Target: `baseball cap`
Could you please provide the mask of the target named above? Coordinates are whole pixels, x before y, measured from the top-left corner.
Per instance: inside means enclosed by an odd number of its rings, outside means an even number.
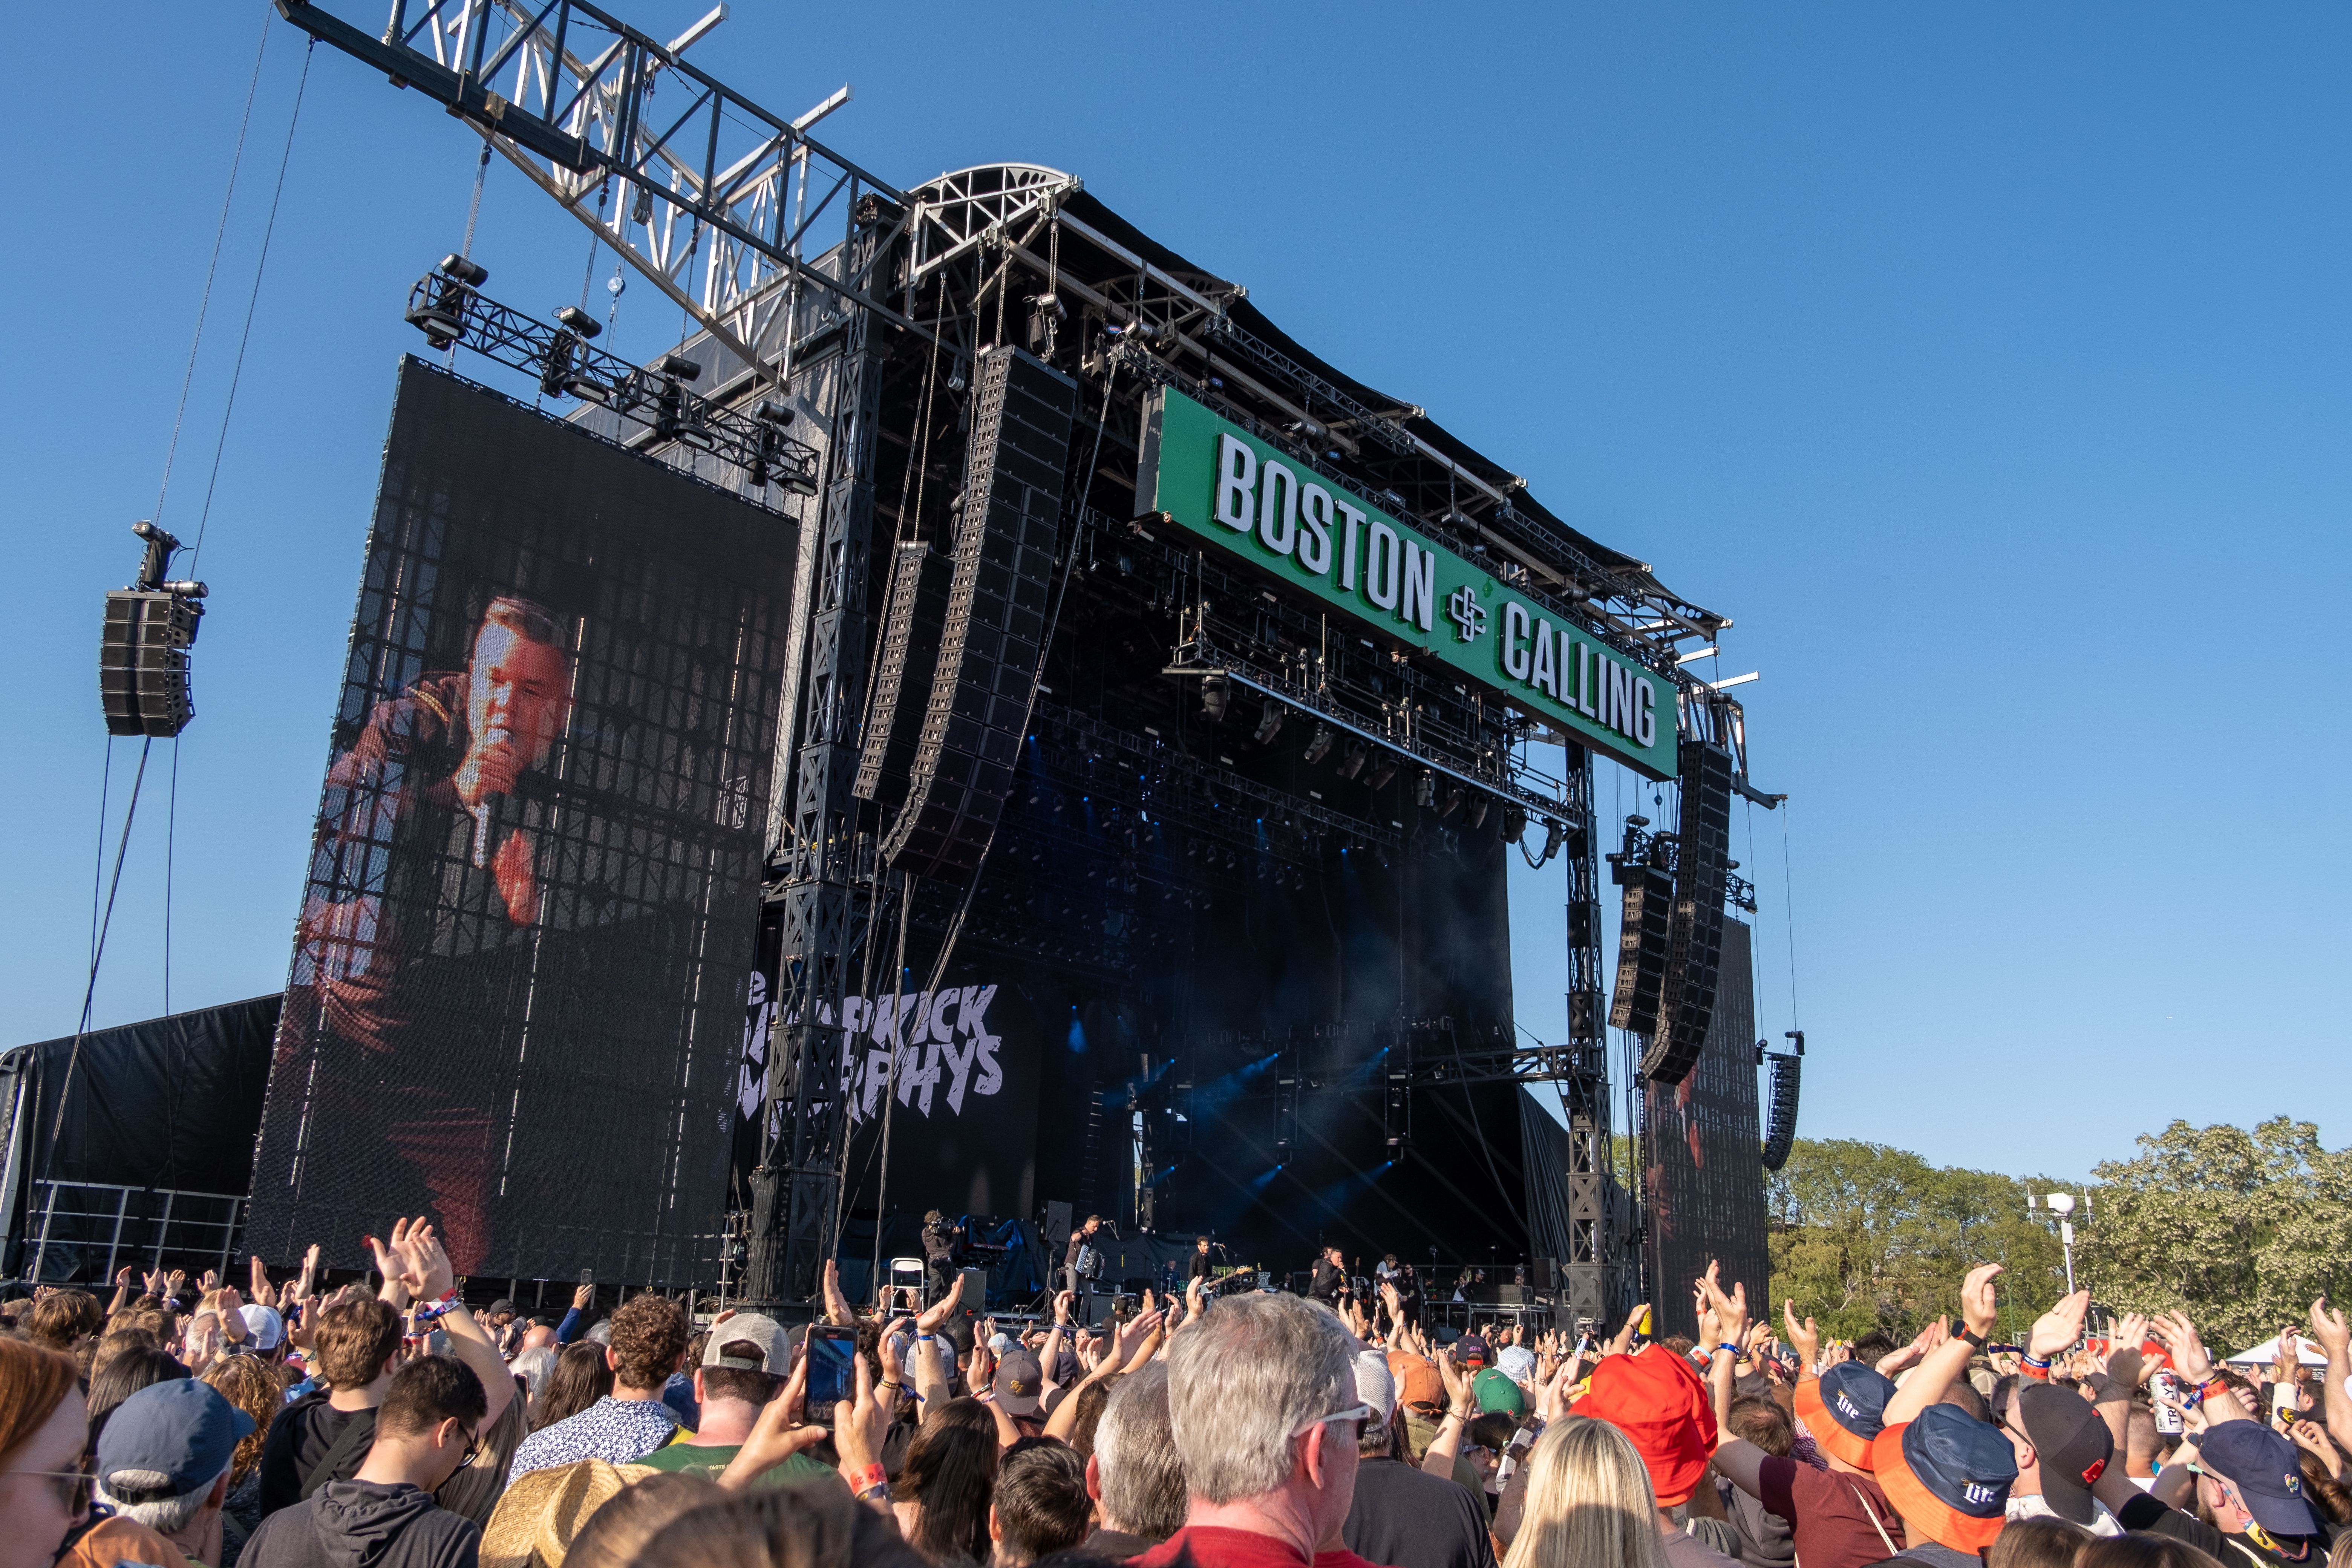
[[[502,1314],[514,1315],[518,1310],[515,1303],[510,1300],[502,1298],[493,1301],[488,1307],[487,1315],[493,1317]]]
[[[785,1329],[769,1317],[755,1313],[738,1313],[711,1329],[701,1357],[701,1366],[760,1372],[778,1376],[790,1374],[793,1349]],[[722,1353],[726,1346],[746,1342],[758,1345],[761,1352],[758,1359]]]
[[[1526,1394],[1507,1373],[1498,1367],[1483,1370],[1473,1380],[1473,1396],[1480,1414],[1501,1412],[1514,1415],[1525,1415],[1527,1408]]]
[[[1026,1349],[1013,1349],[1004,1355],[997,1367],[992,1386],[996,1403],[1009,1414],[1017,1416],[1035,1415],[1039,1407],[1043,1383],[1042,1369],[1036,1356]]]
[[[1708,1392],[1686,1361],[1670,1350],[1653,1344],[1633,1353],[1603,1357],[1591,1376],[1585,1395],[1571,1407],[1571,1414],[1604,1420],[1622,1431],[1641,1454],[1661,1508],[1687,1502],[1705,1475],[1718,1436]]]
[[[275,1350],[284,1338],[282,1320],[274,1309],[252,1302],[242,1307],[240,1314],[253,1342],[252,1348],[260,1351]]]
[[[2008,1495],[2018,1473],[2013,1448],[1999,1430],[1951,1405],[1927,1406],[1916,1419],[1882,1431],[1873,1446],[1872,1471],[1909,1527],[1952,1550],[1974,1554],[1990,1545],[2005,1523]]]
[[[1354,1357],[1354,1381],[1359,1400],[1371,1407],[1376,1422],[1386,1423],[1395,1412],[1399,1383],[1390,1369],[1389,1360],[1379,1352],[1367,1350]]]
[[[1390,1352],[1387,1363],[1399,1389],[1398,1398],[1404,1405],[1421,1406],[1442,1405],[1447,1401],[1443,1381],[1434,1364],[1425,1358],[1409,1352],[1400,1350]]]
[[[133,1494],[146,1498],[182,1495],[222,1475],[228,1468],[237,1442],[256,1430],[256,1422],[205,1383],[184,1377],[141,1389],[113,1410],[100,1438],[95,1476],[110,1495]]]
[[[1868,1470],[1873,1464],[1873,1445],[1883,1430],[1883,1411],[1896,1391],[1892,1380],[1859,1362],[1842,1362],[1824,1370],[1818,1378],[1802,1378],[1794,1392],[1795,1411],[1818,1445],[1843,1461]]]
[[[1474,1335],[1464,1335],[1453,1346],[1457,1363],[1464,1366],[1483,1366],[1488,1364],[1493,1359],[1489,1347],[1483,1338]]]
[[[1538,1364],[1534,1353],[1524,1346],[1514,1345],[1503,1349],[1496,1356],[1495,1365],[1516,1383],[1526,1384],[1534,1374]]]
[[[2036,1452],[2042,1494],[2052,1510],[2062,1518],[2087,1527],[2095,1523],[2098,1513],[2090,1489],[2114,1458],[2113,1437],[2096,1409],[2071,1391],[2037,1383],[2019,1388],[2007,1420],[2022,1432]]]
[[[2231,1482],[2256,1522],[2268,1531],[2302,1536],[2320,1533],[2303,1489],[2300,1464],[2296,1448],[2288,1438],[2252,1420],[2219,1422],[2210,1425],[2199,1447],[2201,1466]]]

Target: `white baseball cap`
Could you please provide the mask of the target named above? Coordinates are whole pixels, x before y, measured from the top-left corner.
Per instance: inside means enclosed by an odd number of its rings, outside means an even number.
[[[702,1366],[762,1372],[780,1377],[790,1373],[793,1350],[785,1330],[770,1317],[755,1313],[739,1313],[714,1326],[709,1331],[701,1360]],[[723,1353],[725,1347],[740,1342],[750,1342],[761,1348],[760,1360]]]

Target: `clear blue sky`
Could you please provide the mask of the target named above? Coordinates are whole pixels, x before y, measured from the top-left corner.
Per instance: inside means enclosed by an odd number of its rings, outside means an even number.
[[[2350,1139],[2340,1061],[2346,742],[2331,695],[2347,584],[2347,14],[2337,9],[2101,5],[1029,7],[745,5],[698,51],[705,65],[786,113],[855,83],[829,138],[900,183],[988,160],[1049,163],[1252,296],[1297,337],[1512,464],[1553,507],[1735,619],[1721,673],[1763,670],[1748,697],[1756,777],[1794,805],[1734,835],[1762,885],[1760,1026],[1776,1037],[1791,1016],[1785,912],[1793,890],[1797,994],[1811,1044],[1802,1130],[1905,1144],[1941,1162],[2074,1175],[2173,1117],[2245,1121],[2291,1109]],[[7,896],[0,900],[0,1042],[70,1031],[81,999],[104,744],[92,670],[100,594],[131,573],[131,520],[152,514],[261,8],[118,7],[101,55],[16,84],[18,241],[0,258],[8,569],[0,579]],[[215,585],[179,771],[173,1004],[199,1005],[280,985],[388,403],[405,285],[461,237],[478,140],[426,102],[324,49],[315,58],[199,573]],[[194,534],[301,51],[276,22],[165,522]],[[500,297],[541,310],[578,294],[585,238],[503,164],[492,168],[477,247]],[[97,1003],[101,1024],[161,1007],[162,794],[143,808]],[[1558,1035],[1559,883],[1552,873],[1515,886],[1521,1017]],[[677,327],[642,283],[624,299],[617,346],[642,356]],[[649,31],[681,29],[700,3],[621,0]]]

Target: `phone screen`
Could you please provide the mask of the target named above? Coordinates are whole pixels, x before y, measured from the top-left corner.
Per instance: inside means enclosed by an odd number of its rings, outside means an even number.
[[[811,1327],[808,1336],[805,1418],[815,1424],[831,1425],[835,1403],[855,1398],[856,1331],[849,1329],[819,1325]]]

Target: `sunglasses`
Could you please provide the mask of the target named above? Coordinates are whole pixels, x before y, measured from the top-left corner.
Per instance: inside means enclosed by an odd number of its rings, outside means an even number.
[[[92,1500],[93,1477],[86,1458],[80,1468],[70,1471],[14,1470],[0,1474],[39,1477],[48,1481],[61,1509],[70,1516],[79,1517],[88,1511]]]
[[[1354,1423],[1356,1438],[1360,1441],[1373,1411],[1370,1404],[1360,1404],[1351,1407],[1307,1421],[1294,1430],[1292,1436],[1303,1436],[1317,1426],[1334,1422],[1346,1421]]]

